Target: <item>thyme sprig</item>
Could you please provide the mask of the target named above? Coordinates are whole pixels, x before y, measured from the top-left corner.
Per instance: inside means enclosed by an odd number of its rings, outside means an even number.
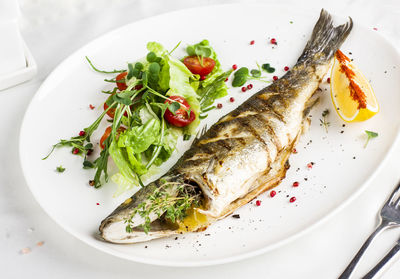
[[[320,126],[324,127],[324,128],[326,132],[327,134],[328,132],[328,128],[330,125],[330,121],[329,123],[327,118],[329,114],[329,110],[327,109],[325,109],[322,113],[322,119],[320,119]]]
[[[187,211],[193,206],[199,206],[200,194],[196,192],[194,186],[185,183],[175,182],[166,182],[154,190],[145,201],[141,203],[135,208],[130,217],[125,220],[126,226],[126,232],[131,233],[136,226],[134,223],[133,219],[137,214],[144,219],[144,223],[140,225],[146,234],[150,231],[152,219],[151,216],[156,215],[159,219],[164,213],[166,219],[170,220],[173,223],[183,220],[187,215]]]

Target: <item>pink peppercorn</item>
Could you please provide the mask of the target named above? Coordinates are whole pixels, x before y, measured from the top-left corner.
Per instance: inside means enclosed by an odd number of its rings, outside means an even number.
[[[256,206],[260,206],[261,205],[261,201],[259,200],[256,201]]]
[[[239,67],[235,64],[233,66],[232,64],[232,69],[235,70]]]
[[[274,190],[270,192],[270,197],[274,197],[276,194],[276,190],[275,192]]]
[[[299,182],[295,181],[297,182],[293,182],[293,187],[298,187],[299,186]]]
[[[273,80],[275,81],[279,79],[278,78],[277,76],[273,76]]]
[[[78,148],[74,148],[72,152],[74,154],[78,154],[79,153],[79,149]]]
[[[229,102],[234,102],[236,100],[232,97],[231,96],[229,100],[231,101]]]
[[[85,134],[85,131],[80,131],[79,134],[79,136],[85,136],[86,132]]]
[[[291,202],[289,203],[292,203],[296,201],[296,197],[291,197],[289,201]]]
[[[288,65],[287,67],[286,65],[284,68],[285,71],[288,71],[289,69]]]
[[[255,41],[253,40],[251,40],[250,43],[250,45],[254,45]]]
[[[270,42],[271,44],[275,44],[276,45],[277,44],[277,40],[275,38],[271,38]]]
[[[242,92],[246,92],[247,90],[247,89],[244,85],[241,89]]]
[[[220,109],[224,106],[220,103],[218,103],[217,106],[218,109]]]
[[[328,76],[327,81],[327,83],[330,83],[330,78]]]
[[[253,88],[253,85],[252,84],[248,84],[247,87],[248,91],[249,90]]]

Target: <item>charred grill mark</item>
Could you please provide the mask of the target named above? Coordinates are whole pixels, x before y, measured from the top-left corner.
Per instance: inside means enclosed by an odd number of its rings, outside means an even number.
[[[228,151],[228,152],[232,150],[233,147],[232,144],[231,140],[232,140],[234,139],[229,140],[228,139],[224,139],[224,140],[217,141],[216,143],[220,146]]]
[[[269,134],[272,136],[271,139],[271,140],[276,147],[278,153],[281,149],[282,151],[282,146],[272,127],[271,127],[269,123],[266,125],[266,129],[267,129]]]
[[[276,96],[275,94],[274,98],[268,97],[266,98],[265,94],[257,96],[257,97],[264,105],[267,109],[266,111],[270,114],[277,118],[281,121],[286,124],[284,117],[281,113],[276,110],[272,104],[276,99],[275,96]]]
[[[256,127],[258,126],[260,130],[266,125],[265,121],[261,121],[257,115],[253,116],[249,116],[245,118],[241,118],[239,121],[242,127],[243,127],[253,135],[264,147],[264,148],[267,152],[269,155],[268,145],[261,136],[259,131]],[[252,125],[252,123],[256,124],[257,123],[259,125]]]
[[[198,167],[205,163],[207,161],[209,161],[209,158],[197,158],[199,159],[189,160],[189,159],[185,161],[185,164],[186,168]]]

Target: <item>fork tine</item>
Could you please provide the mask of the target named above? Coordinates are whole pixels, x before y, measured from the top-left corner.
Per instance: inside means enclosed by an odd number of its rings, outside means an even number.
[[[400,184],[399,182],[396,188],[395,188],[391,194],[391,195],[387,201],[386,204],[390,204],[393,203],[393,200],[397,193],[399,192],[400,188]],[[396,205],[400,202],[400,198],[398,198],[395,203],[396,203]]]

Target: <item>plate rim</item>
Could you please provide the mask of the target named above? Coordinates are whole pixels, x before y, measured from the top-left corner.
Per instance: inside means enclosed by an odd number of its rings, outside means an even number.
[[[95,44],[99,41],[108,36],[132,25],[148,20],[181,13],[188,11],[226,7],[237,7],[244,6],[276,8],[287,8],[287,5],[282,5],[262,3],[229,3],[231,4],[207,5],[170,11],[134,21],[106,32],[91,40],[74,51],[62,60],[51,72],[42,83],[35,93],[25,111],[19,131],[18,150],[21,167],[23,176],[30,191],[38,204],[49,217],[64,230],[77,239],[89,246],[96,249],[119,258],[145,264],[174,267],[194,267],[218,265],[239,261],[253,257],[272,251],[293,241],[307,234],[330,219],[335,215],[346,207],[362,194],[369,186],[373,180],[387,163],[387,159],[394,149],[400,143],[400,126],[398,126],[395,136],[382,160],[377,167],[359,187],[356,191],[352,193],[335,208],[327,214],[311,224],[310,226],[295,233],[288,237],[273,244],[256,249],[233,256],[219,258],[211,260],[189,261],[182,263],[176,261],[160,260],[149,257],[145,258],[120,252],[103,245],[96,245],[93,240],[102,241],[95,238],[88,240],[84,239],[72,229],[62,223],[61,221],[42,205],[41,200],[31,185],[34,184],[27,175],[26,166],[23,159],[23,146],[24,136],[26,128],[27,119],[34,104],[39,97],[39,93],[44,90],[51,81],[53,76],[57,75],[74,56]],[[388,38],[383,34],[377,32],[376,35],[390,47],[400,59],[400,52]],[[302,13],[307,13],[316,9],[304,8],[296,11]],[[360,21],[357,26],[370,32],[369,28]],[[342,17],[333,12],[333,16]]]

